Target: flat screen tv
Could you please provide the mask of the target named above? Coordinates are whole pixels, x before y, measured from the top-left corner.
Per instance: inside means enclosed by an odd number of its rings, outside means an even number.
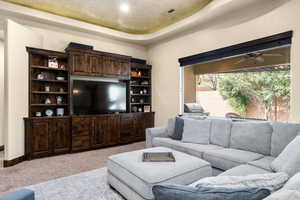
[[[126,112],[126,84],[119,82],[115,83],[115,82],[92,81],[78,80],[74,80],[73,83],[72,101],[73,105],[73,114],[78,115],[101,114],[113,113],[120,112]]]

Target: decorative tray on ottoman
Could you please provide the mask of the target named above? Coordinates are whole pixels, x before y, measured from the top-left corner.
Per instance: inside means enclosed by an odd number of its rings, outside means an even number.
[[[175,162],[175,160],[174,156],[172,152],[144,152],[143,155],[143,162]]]

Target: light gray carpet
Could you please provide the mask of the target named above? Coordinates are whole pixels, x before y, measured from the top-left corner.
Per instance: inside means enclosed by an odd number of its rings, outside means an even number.
[[[74,175],[53,180],[49,181],[26,187],[27,188],[35,191],[36,200],[123,200],[123,198],[113,190],[109,188],[106,177],[107,171],[106,167]]]

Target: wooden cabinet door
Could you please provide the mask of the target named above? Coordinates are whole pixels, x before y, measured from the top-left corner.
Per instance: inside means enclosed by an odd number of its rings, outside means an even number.
[[[72,71],[72,74],[79,75],[88,75],[90,72],[90,55],[86,53],[81,53],[77,52],[79,53],[72,53],[70,56],[70,63]]]
[[[151,128],[154,127],[154,113],[135,113],[135,118],[134,116],[135,124],[135,130],[136,128],[135,135],[135,141],[143,141],[145,140],[146,130],[147,128]]]
[[[123,61],[125,60],[121,61],[121,76],[125,79],[130,79],[131,73],[131,66],[129,61]]]
[[[91,73],[92,75],[99,76],[103,74],[103,59],[101,55],[95,55],[91,54],[90,57],[90,65]]]
[[[73,152],[76,151],[88,150],[90,147],[90,137],[92,133],[93,129],[92,117],[72,117],[72,150]]]
[[[53,141],[53,153],[55,154],[68,153],[70,150],[70,144],[71,140],[70,133],[70,120],[68,119],[56,119],[51,121],[51,129]]]
[[[136,133],[135,132],[135,127],[133,115],[133,114],[128,113],[130,114],[122,114],[120,120],[120,142],[124,144],[127,143],[131,142],[134,138]]]
[[[102,71],[104,76],[111,76],[113,72],[113,63],[111,57],[107,56],[103,56],[103,66],[102,70],[104,71]]]
[[[94,122],[94,131],[92,132],[91,141],[91,146],[94,148],[103,147],[101,146],[106,146],[106,145],[108,141],[107,137],[108,137],[106,128],[107,122],[106,117],[99,116],[101,117],[95,117],[93,124]]]
[[[112,60],[112,64],[113,62],[112,67],[112,75],[117,76],[115,77],[119,77],[121,74],[121,63],[119,59],[111,57],[113,58],[111,58]]]
[[[109,146],[114,145],[119,143],[120,139],[120,134],[119,130],[120,124],[120,120],[119,116],[107,115],[102,115],[104,116],[99,116],[95,117],[94,122],[94,130],[92,134],[91,141],[92,147],[96,148],[105,146]]]
[[[51,135],[49,127],[49,120],[45,119],[45,120],[40,119],[42,120],[32,120],[31,125],[31,135],[30,133],[31,142],[30,140],[31,157],[36,158],[47,156],[51,155],[52,151],[51,139]]]
[[[90,135],[90,134],[92,130],[92,118],[88,117],[73,117],[72,120],[72,136],[77,136]]]

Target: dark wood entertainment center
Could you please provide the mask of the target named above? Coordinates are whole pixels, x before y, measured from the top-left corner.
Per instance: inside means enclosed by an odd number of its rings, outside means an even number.
[[[91,49],[75,48],[69,46],[65,52],[59,52],[41,49],[31,48],[27,48],[29,56],[29,117],[25,118],[25,156],[27,160],[55,155],[89,150],[141,141],[145,140],[145,129],[154,126],[154,113],[152,112],[151,97],[151,66],[146,64],[146,61],[121,55],[98,51]],[[71,80],[73,76],[112,78],[126,83],[127,87],[127,110],[125,113],[90,115],[76,115],[72,113],[72,87]],[[49,60],[54,58],[57,60],[58,67],[54,68],[49,66]],[[53,111],[53,116],[48,116],[44,114],[50,110]],[[58,104],[58,98],[61,98]]]

